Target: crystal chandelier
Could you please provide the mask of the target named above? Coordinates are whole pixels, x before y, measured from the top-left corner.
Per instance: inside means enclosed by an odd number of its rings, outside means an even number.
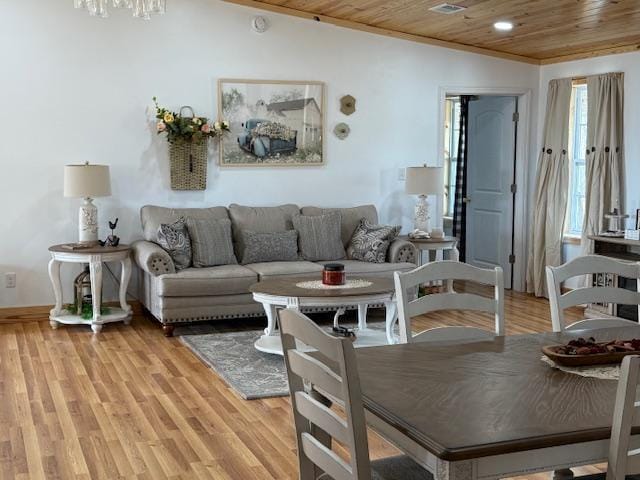
[[[108,7],[110,3],[116,8],[127,8],[132,9],[134,17],[149,20],[151,14],[164,14],[166,10],[166,0],[78,0],[74,0],[75,8],[82,8],[87,9],[90,15],[105,18],[109,17]]]

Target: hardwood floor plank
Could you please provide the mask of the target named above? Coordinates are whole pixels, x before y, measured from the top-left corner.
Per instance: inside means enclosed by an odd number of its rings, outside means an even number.
[[[243,401],[220,377],[197,358],[176,338],[165,339],[156,321],[137,315],[130,327],[118,324],[107,325],[95,338],[85,326],[61,327],[53,332],[46,322],[24,322],[0,326],[0,478],[25,479],[43,478],[84,479],[120,478],[125,479],[275,479],[297,479],[296,445],[288,397]],[[508,334],[551,330],[548,301],[516,293],[508,293],[505,304]],[[471,325],[490,329],[493,319],[489,316],[467,312],[447,312],[416,319],[416,327],[421,329],[444,325]],[[369,436],[371,457],[375,459],[398,454],[397,450],[372,431]],[[579,473],[596,473],[601,468],[593,466],[575,470]],[[526,476],[531,479],[549,478],[545,474]],[[581,311],[573,310],[569,316],[578,319]]]

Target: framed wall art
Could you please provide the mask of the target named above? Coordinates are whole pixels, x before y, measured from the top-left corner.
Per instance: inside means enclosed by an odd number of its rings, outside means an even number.
[[[220,167],[320,166],[324,164],[323,146],[324,128],[324,83],[312,81],[283,81],[261,80],[222,79],[218,83],[218,101],[219,119],[228,121],[230,132],[223,136],[220,142]]]

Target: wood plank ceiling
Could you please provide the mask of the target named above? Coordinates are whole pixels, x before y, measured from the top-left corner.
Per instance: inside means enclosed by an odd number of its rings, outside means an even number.
[[[446,15],[430,11],[429,8],[442,4],[442,0],[227,0],[225,1],[334,24],[345,27],[459,49],[538,64],[543,64],[629,51],[640,50],[640,0],[462,0],[449,2],[468,8],[462,12]],[[509,32],[498,32],[493,27],[493,23],[500,20],[512,22],[515,28]]]

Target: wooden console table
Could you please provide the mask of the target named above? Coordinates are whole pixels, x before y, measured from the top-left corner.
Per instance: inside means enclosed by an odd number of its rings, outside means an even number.
[[[594,253],[596,254],[630,262],[640,262],[640,241],[626,239],[622,238],[602,236],[589,236],[588,238],[594,241]],[[640,307],[609,304],[590,304],[584,313],[589,317],[600,317],[606,315],[629,319],[638,321],[640,313]],[[618,276],[610,274],[597,274],[594,279],[594,284],[601,286],[609,286],[625,288],[636,291],[639,287],[634,280],[618,278]]]

